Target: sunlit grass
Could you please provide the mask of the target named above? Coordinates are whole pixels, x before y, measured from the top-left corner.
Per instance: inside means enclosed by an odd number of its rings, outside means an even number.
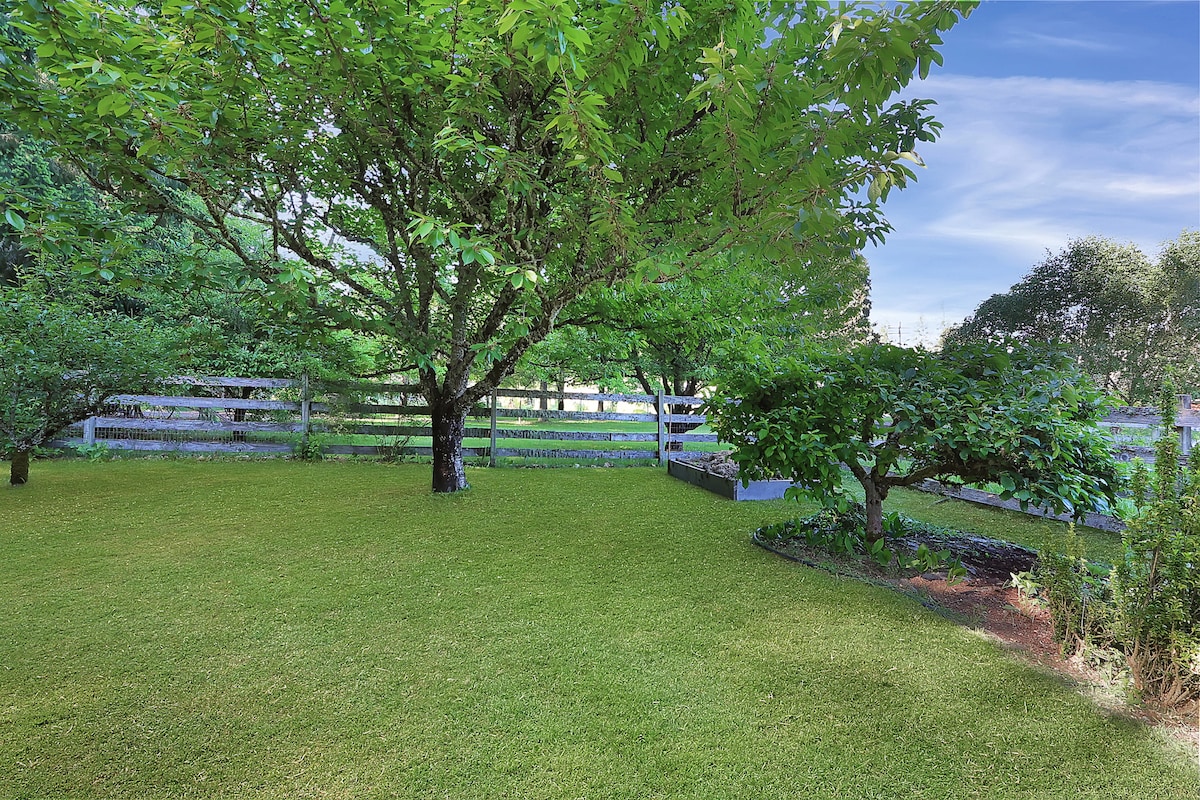
[[[1075,691],[904,597],[783,562],[748,543],[750,529],[797,514],[794,504],[728,502],[651,470],[471,470],[472,491],[456,496],[431,496],[427,466],[347,463],[140,461],[36,463],[28,487],[0,490],[0,768],[0,797],[794,798],[798,797],[1193,798],[1197,789],[1196,771],[1141,725],[1101,713]]]

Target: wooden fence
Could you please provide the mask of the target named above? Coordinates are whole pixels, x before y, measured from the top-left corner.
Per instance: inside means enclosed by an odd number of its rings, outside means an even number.
[[[432,446],[410,444],[413,439],[431,437],[429,410],[417,387],[403,384],[373,384],[321,387],[302,380],[214,377],[176,377],[167,383],[180,388],[180,394],[114,396],[110,412],[90,419],[50,444],[60,447],[104,447],[121,450],[280,454],[295,452],[304,440],[326,455],[387,456],[432,455]],[[486,427],[467,427],[464,440],[485,440],[488,444],[464,447],[464,458],[487,458],[493,465],[498,458],[555,458],[579,460],[649,459],[661,464],[691,443],[716,443],[715,434],[689,432],[706,421],[699,413],[672,413],[672,407],[698,408],[704,399],[690,396],[538,391],[503,388],[469,412],[469,419],[486,421]],[[552,422],[655,423],[654,431],[600,431],[553,429]],[[516,428],[501,421],[537,420],[537,425]],[[604,443],[626,445],[618,448],[604,447]]]
[[[116,396],[110,413],[90,419],[50,444],[60,447],[102,446],[123,450],[282,454],[294,452],[306,439],[323,454],[367,456],[430,456],[433,448],[411,444],[412,439],[430,437],[429,412],[416,386],[401,384],[369,384],[323,387],[301,380],[221,377],[176,377],[167,383],[180,389],[178,394]],[[691,444],[718,442],[715,434],[689,432],[706,421],[701,413],[672,413],[672,407],[698,408],[704,399],[690,396],[540,391],[503,388],[470,411],[469,417],[487,425],[466,428],[466,440],[488,443],[464,447],[464,458],[487,458],[493,465],[498,458],[555,458],[579,460],[655,460],[661,465]],[[1160,418],[1152,408],[1120,408],[1103,420],[1116,440],[1123,429],[1158,426]],[[1191,396],[1183,395],[1176,423],[1184,455],[1191,451],[1194,428],[1200,428],[1200,409],[1193,407]],[[591,422],[655,423],[654,432],[553,429],[551,422]],[[1118,457],[1127,460],[1137,456],[1152,461],[1153,451],[1146,443],[1117,445]],[[535,420],[528,428],[499,422]]]

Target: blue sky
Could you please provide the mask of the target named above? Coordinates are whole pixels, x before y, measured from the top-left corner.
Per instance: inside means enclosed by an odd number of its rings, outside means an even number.
[[[985,0],[969,17],[945,35],[944,65],[906,94],[936,99],[935,117],[945,125],[941,139],[920,149],[927,168],[918,171],[918,181],[889,198],[884,211],[896,229],[884,244],[864,251],[872,269],[873,322],[896,341],[898,325],[904,342],[911,345],[920,333],[932,344],[943,326],[959,322],[990,295],[1007,290],[1047,254],[1063,249],[1071,239],[1093,234],[1136,244],[1153,257],[1163,241],[1176,238],[1184,228],[1200,228],[1200,0],[1118,2],[1029,0]]]

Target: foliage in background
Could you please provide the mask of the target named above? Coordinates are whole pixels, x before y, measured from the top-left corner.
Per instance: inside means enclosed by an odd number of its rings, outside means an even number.
[[[70,425],[101,413],[115,394],[150,391],[171,367],[163,337],[153,329],[112,313],[94,313],[80,307],[63,305],[11,289],[0,290],[0,443],[10,459],[10,484],[21,485],[29,480],[29,461],[32,451]]]
[[[988,343],[928,352],[885,345],[865,345],[846,353],[807,352],[789,361],[757,363],[727,376],[706,412],[722,440],[732,444],[745,481],[777,473],[798,483],[797,489],[833,506],[844,506],[841,465],[845,465],[864,488],[868,537],[873,543],[883,536],[882,504],[893,487],[908,486],[926,479],[955,479],[970,483],[994,480],[1004,488],[1000,497],[1052,507],[1056,512],[1080,515],[1111,503],[1117,488],[1116,468],[1106,440],[1095,427],[1104,412],[1104,399],[1064,354],[1020,346]]]
[[[788,270],[747,256],[727,264],[710,264],[667,282],[628,283],[615,287],[601,287],[582,298],[565,312],[567,324],[584,326],[615,346],[606,358],[617,361],[644,392],[691,396],[714,383],[718,374],[755,355],[784,355],[796,346],[816,340],[832,343],[839,340],[860,341],[867,336],[869,268],[864,258],[854,255],[828,262],[791,265]]]
[[[418,373],[436,428],[433,488],[448,492],[466,487],[461,447],[466,411],[513,371],[522,355],[551,331],[560,313],[589,287],[639,275],[657,278],[744,251],[780,267],[853,250],[889,231],[880,203],[914,177],[918,146],[937,137],[927,100],[893,100],[894,95],[940,60],[941,35],[969,13],[974,3],[932,2],[892,6],[704,0],[586,4],[485,0],[469,10],[432,0],[370,4],[77,2],[16,4],[10,22],[27,40],[6,42],[0,57],[0,112],[27,131],[47,137],[97,187],[130,209],[164,208],[187,219],[238,262],[229,279],[238,287],[260,285],[324,325],[375,333],[392,341]],[[21,210],[29,235],[71,242],[70,224],[33,205]],[[257,240],[237,226],[247,221],[262,227]]]
[[[0,224],[0,283],[57,303],[139,319],[149,327],[174,329],[175,367],[190,374],[294,378],[306,372],[316,379],[336,380],[376,372],[389,355],[380,341],[344,332],[329,332],[304,326],[301,320],[254,287],[238,288],[227,280],[232,257],[206,240],[194,225],[172,213],[125,213],[91,185],[73,163],[55,158],[51,144],[21,134],[0,122],[0,212],[10,217]],[[76,235],[87,239],[86,254],[39,236],[23,240],[13,221],[26,230],[19,208],[38,206],[77,225]]]
[[[945,334],[950,343],[1010,336],[1031,343],[1049,343],[1066,348],[1098,385],[1127,405],[1155,402],[1157,389],[1169,370],[1186,386],[1200,392],[1200,231],[1190,230],[1164,245],[1154,262],[1132,244],[1123,245],[1097,236],[1074,240],[1061,252],[1049,256],[1006,293],[991,296],[959,327]]]

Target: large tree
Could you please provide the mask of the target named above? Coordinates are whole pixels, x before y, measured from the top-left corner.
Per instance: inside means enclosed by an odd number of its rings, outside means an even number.
[[[582,3],[547,0],[297,2],[73,0],[15,5],[11,22],[29,38],[0,57],[0,113],[53,140],[96,185],[124,203],[181,214],[240,261],[238,283],[293,297],[321,324],[378,332],[395,340],[415,367],[433,419],[435,491],[465,488],[460,445],[467,411],[513,369],[523,352],[550,333],[561,311],[590,285],[688,269],[739,246],[776,264],[857,247],[888,230],[878,204],[911,177],[915,148],[938,132],[925,100],[891,102],[894,94],[941,59],[935,47],[973,3],[931,2],[889,6],[737,0]],[[55,223],[29,209],[30,235],[50,237]],[[251,244],[234,220],[261,225],[263,238]],[[23,60],[32,43],[38,64]]]
[[[1072,241],[1061,252],[1050,254],[1007,292],[990,296],[962,326],[947,332],[946,340],[951,343],[1010,336],[1026,342],[1049,343],[1065,348],[1103,389],[1128,405],[1153,402],[1164,377],[1171,370],[1187,387],[1200,389],[1200,231],[1185,231],[1175,240],[1165,244],[1156,260],[1149,259],[1138,247],[1095,236]]]
[[[734,457],[750,479],[780,474],[796,482],[799,489],[831,505],[842,502],[843,464],[864,489],[868,540],[882,538],[882,505],[892,488],[912,485],[926,479],[952,479],[967,482],[995,481],[1002,486],[1002,496],[1078,515],[1113,502],[1118,483],[1113,456],[1097,426],[1104,413],[1104,398],[1064,354],[996,343],[984,343],[932,352],[881,345],[864,345],[848,353],[807,352],[780,364],[753,364],[726,379],[708,412],[721,439],[737,446]]]

